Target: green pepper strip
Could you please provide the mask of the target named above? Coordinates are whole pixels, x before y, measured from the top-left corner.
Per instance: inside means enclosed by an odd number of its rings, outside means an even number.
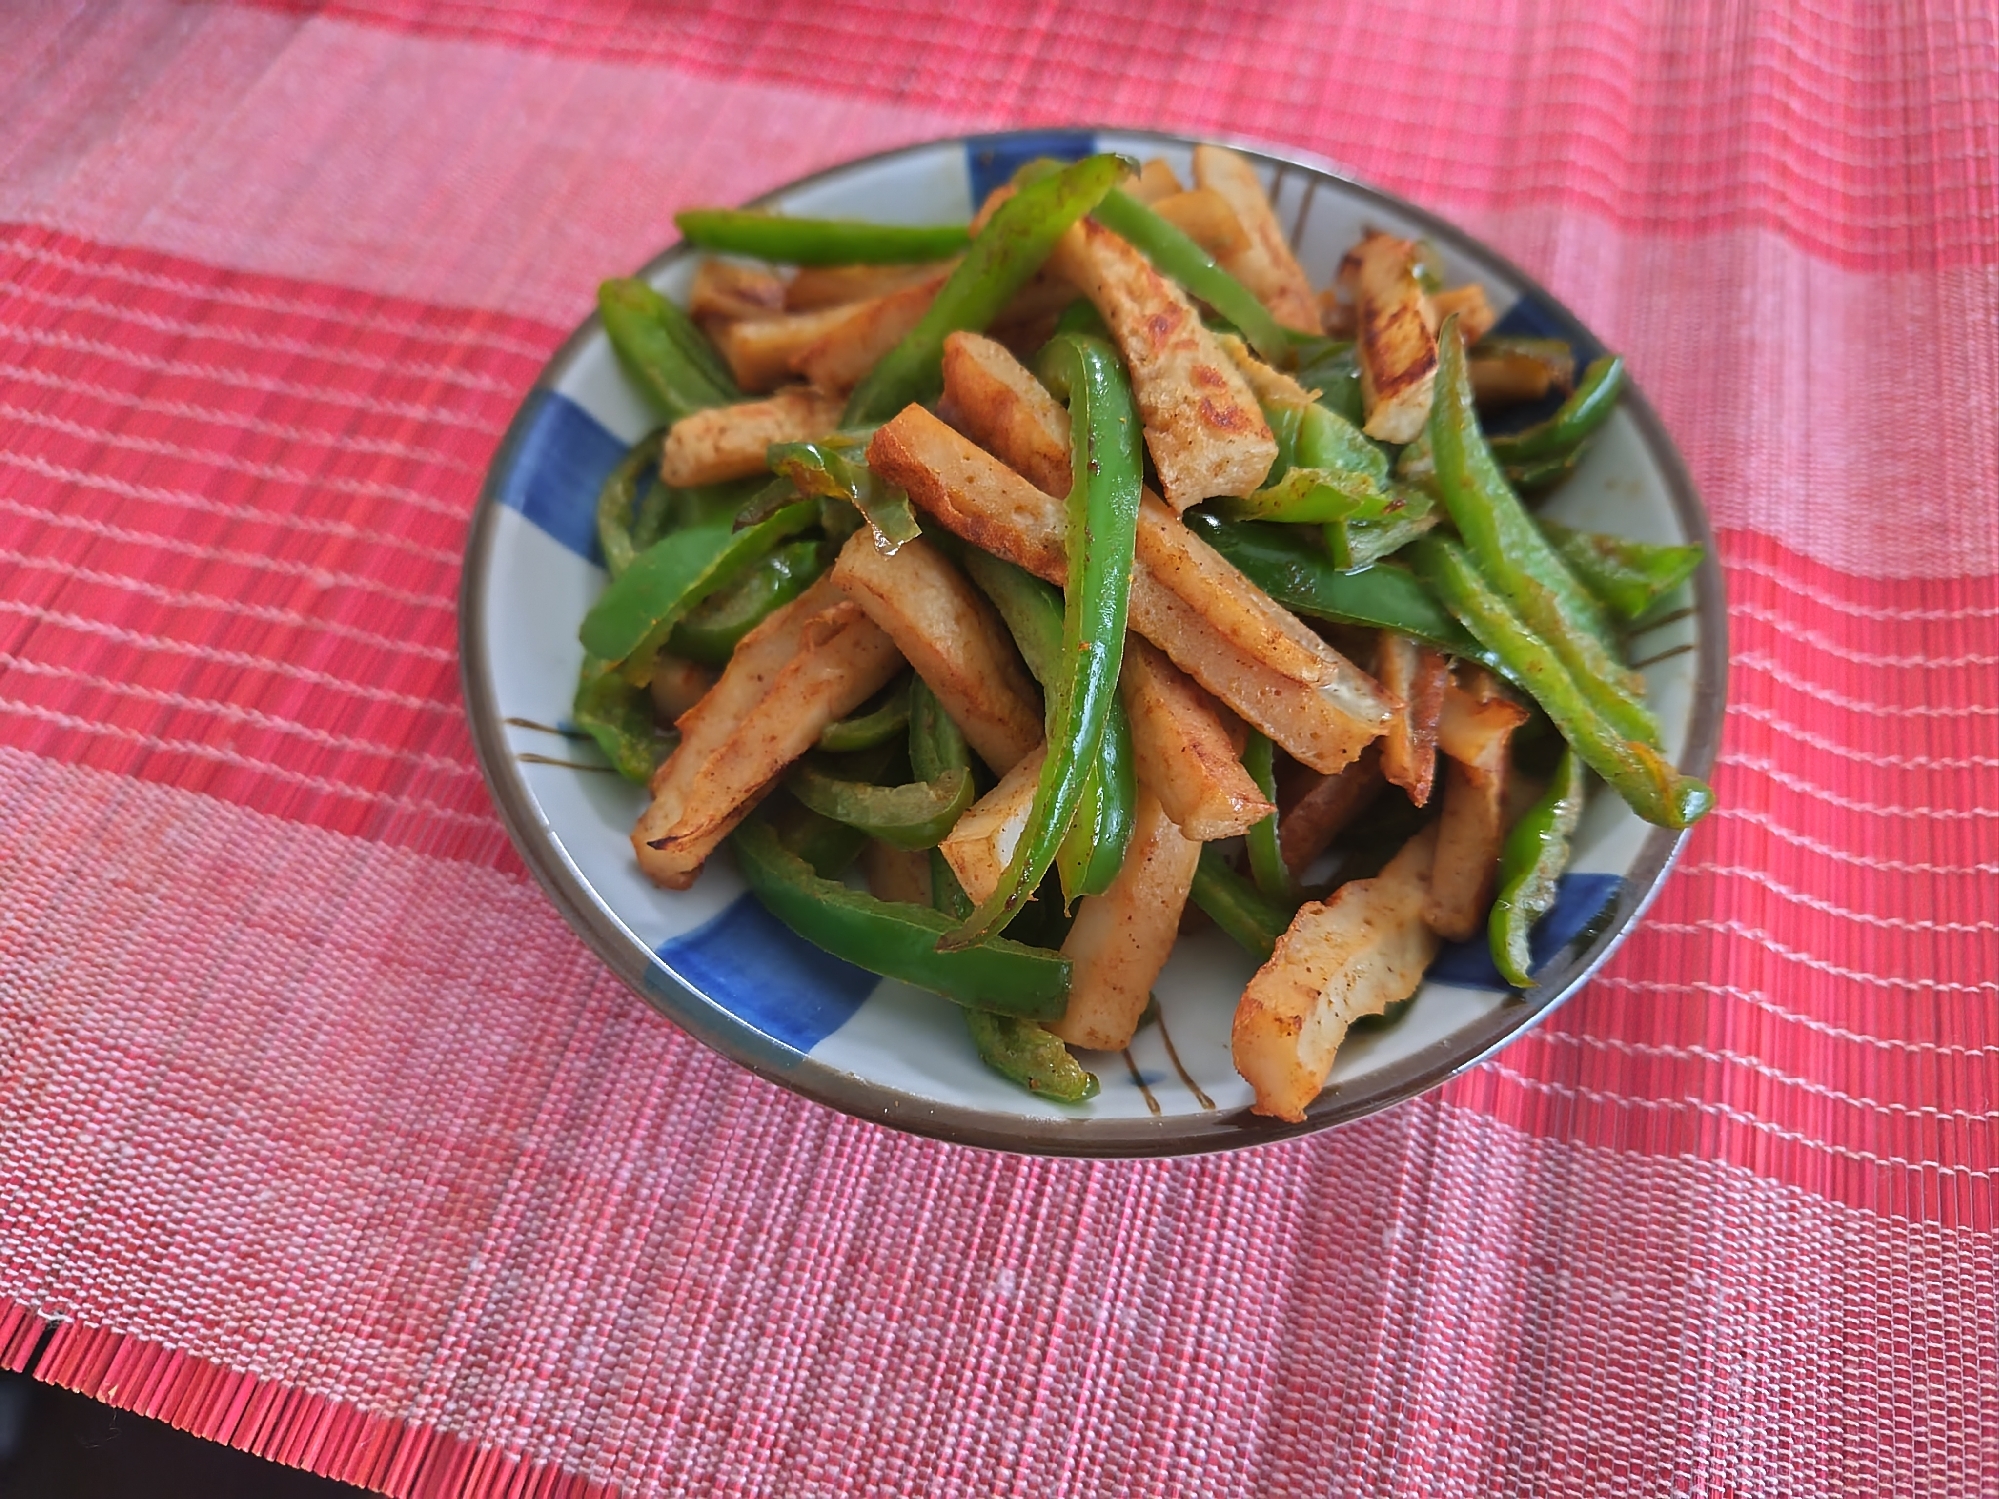
[[[1666,545],[1571,529],[1537,516],[1537,523],[1591,593],[1626,627],[1637,625],[1670,593],[1689,578],[1702,560],[1703,548],[1698,545]]]
[[[759,815],[767,816],[782,845],[824,879],[837,880],[854,863],[867,843],[866,833],[809,810],[788,795],[769,798]]]
[[[1138,418],[1128,380],[1116,353],[1100,339],[1065,334],[1044,348],[1040,371],[1043,382],[1070,402],[1073,485],[1067,503],[1068,582],[1058,668],[1051,688],[1047,749],[1031,814],[1008,866],[993,893],[948,941],[952,947],[1005,928],[1030,898],[1054,859],[1101,754],[1106,722],[1116,704],[1142,480]]]
[[[1121,191],[1112,191],[1095,207],[1094,218],[1138,249],[1162,275],[1179,284],[1190,296],[1205,303],[1235,326],[1263,359],[1274,365],[1286,365],[1293,360],[1293,339],[1249,288],[1213,260],[1194,240],[1145,205]]]
[[[1478,424],[1465,357],[1453,314],[1440,331],[1436,394],[1428,427],[1439,494],[1483,575],[1499,590],[1530,628],[1556,650],[1593,706],[1623,737],[1656,746],[1659,738],[1657,724],[1638,699],[1644,682],[1613,654],[1614,636],[1601,609],[1536,526],[1500,472]]]
[[[1489,440],[1493,456],[1500,463],[1513,465],[1571,455],[1608,420],[1621,398],[1626,382],[1626,368],[1621,357],[1609,356],[1590,362],[1575,389],[1558,410],[1545,421],[1515,432],[1496,435]]]
[[[1106,720],[1098,758],[1055,860],[1066,903],[1107,891],[1121,869],[1136,823],[1136,770],[1128,717],[1121,701],[1114,701]],[[999,610],[1032,673],[1047,693],[1053,730],[1054,691],[1061,654],[1062,598],[1060,591],[1011,564],[975,549],[966,549],[963,564]]]
[[[1258,891],[1272,902],[1296,904],[1297,893],[1281,852],[1277,814],[1273,812],[1247,830],[1246,843],[1252,875]],[[1241,761],[1266,801],[1276,804],[1272,742],[1260,732],[1251,730]]]
[[[1532,986],[1529,937],[1533,926],[1555,903],[1559,878],[1570,858],[1570,841],[1583,807],[1585,779],[1582,761],[1573,749],[1564,750],[1547,793],[1526,812],[1508,834],[1501,858],[1497,894],[1489,917],[1489,939],[1494,962],[1509,983],[1522,990]]]
[[[1296,531],[1269,525],[1225,522],[1204,508],[1188,511],[1184,521],[1259,588],[1295,613],[1344,624],[1393,630],[1505,672],[1503,666],[1457,623],[1421,580],[1397,566],[1377,566],[1349,573],[1333,566],[1325,553]]]
[[[1083,1068],[1062,1041],[1034,1022],[967,1009],[964,1013],[979,1057],[990,1068],[1039,1097],[1063,1103],[1081,1103],[1097,1096],[1101,1088],[1097,1077]]]
[[[1066,1009],[1072,963],[1061,954],[996,937],[946,951],[938,943],[953,931],[953,919],[923,906],[881,900],[819,875],[782,844],[768,823],[754,818],[732,835],[740,869],[748,886],[777,917],[807,941],[870,972],[896,978],[969,1007],[1034,1019],[1054,1019]]]
[[[796,218],[752,210],[702,209],[677,213],[674,221],[688,242],[711,251],[741,255],[772,262],[806,266],[921,263],[961,253],[972,240],[966,225],[891,225],[863,221]]]
[[[788,507],[760,524],[738,533],[727,519],[714,520],[669,535],[642,553],[606,590],[583,620],[578,632],[587,652],[620,664],[630,679],[639,683],[649,677],[652,659],[690,608],[739,576],[781,540],[817,523],[817,505],[803,502]]]
[[[906,730],[910,721],[911,686],[906,679],[893,689],[880,705],[869,712],[832,723],[822,730],[818,740],[818,748],[829,752],[846,753],[871,748]],[[933,780],[935,775],[920,775],[918,780]]]
[[[920,850],[937,846],[976,797],[970,769],[945,771],[935,779],[894,786],[881,786],[836,778],[809,764],[800,764],[787,776],[787,785],[795,797],[813,811],[862,830],[899,849]]]
[[[865,463],[865,447],[873,429],[857,432],[841,432],[817,441],[773,444],[766,455],[770,468],[793,483],[802,494],[830,499],[843,499],[855,506],[872,527],[879,547],[889,555],[922,533],[907,493],[882,482]]]
[[[599,308],[606,332],[627,373],[656,401],[671,423],[702,409],[739,402],[745,398],[711,344],[686,313],[644,280],[615,278],[599,285]]]
[[[961,731],[944,710],[928,684],[919,676],[912,680],[909,691],[909,754],[913,773],[921,780],[932,780],[952,770],[972,768],[969,750]]]
[[[673,629],[666,648],[669,653],[717,668],[725,666],[741,638],[771,613],[805,591],[826,569],[826,550],[818,540],[807,539],[781,545],[734,580],[696,604]]]
[[[1651,745],[1624,737],[1581,690],[1558,654],[1521,619],[1481,574],[1465,548],[1449,539],[1432,535],[1416,542],[1409,551],[1411,563],[1473,634],[1511,668],[1509,674],[1533,696],[1576,752],[1646,820],[1675,830],[1688,827],[1713,807],[1713,793],[1703,781],[1680,773]]]
[[[1047,749],[1029,818],[998,886],[963,928],[970,933],[1000,928],[1016,916],[1057,853],[1068,855],[1058,865],[1066,901],[1108,890],[1131,842],[1137,787],[1129,727],[1117,698],[1141,479],[1137,415],[1123,366],[1102,339],[1063,333],[1041,350],[1041,381],[1068,400],[1072,482],[1067,502],[1069,574],[1059,644],[1048,652],[1049,597],[1022,580],[995,589],[1030,671],[1039,674],[1047,708]],[[983,568],[988,580],[1010,578],[1003,570]]]
[[[1346,572],[1365,569],[1386,558],[1435,527],[1442,519],[1429,495],[1421,490],[1398,486],[1391,492],[1400,507],[1379,519],[1356,517],[1322,527],[1328,552],[1335,566]]]
[[[1578,448],[1567,453],[1541,459],[1503,465],[1502,470],[1509,484],[1522,493],[1539,494],[1556,487],[1576,472],[1586,448]]]
[[[1214,843],[1202,847],[1190,892],[1192,899],[1225,933],[1262,962],[1270,959],[1277,940],[1289,926],[1290,914],[1272,902],[1232,868]]]
[[[601,489],[596,509],[597,532],[607,571],[614,578],[622,573],[636,556],[633,508],[641,481],[657,467],[667,430],[662,426],[641,439],[615,467]]]
[[[572,706],[572,720],[593,739],[622,776],[641,785],[648,783],[669,741],[659,732],[649,692],[642,686],[634,686],[618,673],[614,664],[586,654]]]
[[[1294,376],[1303,387],[1320,391],[1318,403],[1358,429],[1364,421],[1364,406],[1357,355],[1353,343],[1306,335],[1293,335],[1293,342],[1298,352],[1298,367]]]
[[[956,723],[947,715],[927,683],[918,675],[909,685],[909,730],[908,751],[913,773],[920,780],[934,780],[951,771],[972,769],[969,748]],[[972,904],[940,849],[931,849],[930,858],[933,907],[960,922],[972,912]]]
[[[1380,520],[1406,507],[1416,494],[1425,512],[1431,507],[1428,497],[1411,490],[1397,493],[1366,475],[1298,465],[1271,482],[1243,497],[1220,497],[1210,502],[1214,512],[1228,519],[1303,524],[1343,524],[1353,519]]]
[[[862,426],[887,420],[910,403],[929,400],[941,389],[942,346],[947,335],[957,330],[983,331],[1044,262],[1061,235],[1099,203],[1127,169],[1119,156],[1105,154],[1089,157],[1020,190],[1000,206],[948,278],[916,327],[883,357],[850,395],[841,425]]]

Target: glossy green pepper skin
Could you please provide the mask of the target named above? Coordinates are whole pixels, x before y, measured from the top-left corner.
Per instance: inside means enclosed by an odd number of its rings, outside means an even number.
[[[607,335],[623,367],[665,415],[669,424],[698,410],[740,402],[745,398],[713,347],[688,314],[643,280],[623,278],[602,282],[598,296],[600,313]]]
[[[1377,566],[1350,572],[1334,567],[1324,550],[1312,544],[1308,534],[1275,525],[1225,521],[1203,507],[1186,512],[1184,523],[1272,598],[1299,615],[1345,624],[1392,630],[1433,645],[1449,653],[1495,665],[1420,579],[1398,566]]]
[[[828,752],[845,753],[868,749],[885,743],[907,730],[910,720],[912,683],[906,678],[900,685],[892,687],[880,705],[868,711],[828,725],[820,734],[817,747]],[[918,776],[923,781],[933,776]]]
[[[1281,852],[1277,814],[1273,812],[1251,827],[1245,837],[1252,875],[1258,891],[1271,902],[1296,904],[1297,893]],[[1266,801],[1276,805],[1272,742],[1263,733],[1251,730],[1242,758],[1244,767]]]
[[[1354,343],[1309,335],[1292,334],[1297,353],[1296,380],[1305,387],[1319,392],[1318,403],[1341,417],[1357,430],[1364,422],[1364,405],[1357,354]]]
[[[767,821],[752,817],[731,837],[745,882],[769,910],[794,931],[823,950],[876,974],[896,978],[965,1006],[1028,1019],[1057,1019],[1066,1009],[1071,965],[1063,955],[996,937],[946,951],[937,944],[955,926],[951,918],[929,908],[878,899],[817,874],[810,865],[784,845]]]
[[[1666,545],[1572,529],[1539,517],[1537,523],[1591,593],[1627,629],[1642,624],[1664,598],[1693,575],[1704,555],[1700,545]]]
[[[786,794],[772,796],[764,804],[758,815],[766,817],[783,846],[824,879],[837,880],[857,860],[867,841],[866,833],[811,811]]]
[[[724,667],[740,639],[772,612],[805,591],[827,568],[826,548],[816,540],[807,539],[782,544],[728,584],[711,593],[684,616],[668,638],[668,652],[713,667]]]
[[[936,848],[976,797],[970,768],[946,770],[933,779],[894,786],[882,786],[836,778],[810,764],[799,764],[785,780],[792,794],[809,809],[858,829],[899,849],[918,850]]]
[[[1440,331],[1436,391],[1427,433],[1434,458],[1437,491],[1483,576],[1499,591],[1522,620],[1560,655],[1579,689],[1622,736],[1657,747],[1658,725],[1638,699],[1644,684],[1615,654],[1615,635],[1604,613],[1535,524],[1503,476],[1478,423],[1465,355],[1453,314]]]
[[[865,462],[865,447],[873,428],[856,432],[843,432],[815,441],[771,445],[766,456],[773,472],[793,482],[800,493],[825,499],[844,500],[853,505],[873,528],[877,545],[890,554],[922,533],[906,493],[881,482]]]
[[[945,338],[954,331],[983,331],[1044,263],[1060,236],[1099,203],[1125,172],[1124,162],[1113,154],[1089,157],[1023,188],[1001,205],[940,289],[916,327],[882,358],[850,395],[841,425],[862,426],[887,420],[908,404],[933,399],[941,388],[942,349]]]
[[[1446,538],[1430,535],[1413,544],[1408,554],[1413,566],[1481,644],[1507,664],[1509,675],[1535,698],[1572,748],[1647,821],[1678,830],[1689,826],[1712,808],[1714,797],[1706,783],[1677,771],[1651,744],[1624,737],[1579,687],[1558,653],[1529,627],[1481,574],[1465,546]]]
[[[942,259],[961,253],[972,241],[966,225],[889,225],[861,221],[796,218],[753,210],[704,209],[683,211],[674,220],[687,242],[712,251],[801,266],[834,266],[854,264],[912,264]]]
[[[1116,353],[1101,339],[1063,334],[1044,349],[1040,375],[1070,405],[1073,485],[1067,503],[1068,581],[1058,667],[1049,688],[1047,750],[1028,823],[994,892],[947,941],[952,947],[1004,929],[1033,894],[1052,863],[1100,759],[1105,723],[1116,704],[1142,482],[1139,420],[1128,379]]]
[[[1489,440],[1494,459],[1508,468],[1573,456],[1604,424],[1616,408],[1627,382],[1624,360],[1614,355],[1590,362],[1575,389],[1558,410],[1545,421],[1516,432],[1496,435]]]
[[[1055,860],[1066,902],[1105,892],[1115,880],[1135,829],[1137,780],[1129,723],[1121,700],[1110,707],[1095,767]],[[1061,591],[1015,566],[976,549],[967,549],[963,561],[973,579],[994,603],[1014,638],[1031,673],[1044,688],[1051,706],[1061,652],[1063,603]]]
[[[1064,1103],[1082,1103],[1099,1093],[1099,1078],[1083,1068],[1059,1039],[1034,1022],[967,1009],[964,1016],[981,1060],[995,1071],[1038,1096]]]
[[[657,469],[667,430],[659,427],[635,444],[607,478],[601,490],[595,512],[598,537],[607,572],[616,579],[636,557],[638,549],[634,541],[634,505],[642,482]]]
[[[1260,962],[1269,961],[1277,940],[1289,926],[1292,913],[1268,899],[1252,883],[1237,873],[1214,844],[1203,845],[1189,896],[1214,923]]]
[[[588,733],[622,777],[645,786],[671,742],[658,728],[649,691],[626,680],[613,664],[586,655],[570,714],[577,727]]]
[[[1489,917],[1489,941],[1495,964],[1509,983],[1522,990],[1532,986],[1529,938],[1533,925],[1555,905],[1559,878],[1569,861],[1572,836],[1583,809],[1585,786],[1584,764],[1573,749],[1564,750],[1547,792],[1511,828],[1503,849],[1494,904]]]
[[[643,682],[650,673],[651,659],[694,605],[739,577],[782,540],[818,523],[818,507],[812,502],[787,506],[765,521],[739,532],[727,518],[714,520],[671,533],[640,554],[610,585],[585,617],[578,634],[588,653],[620,664],[632,681]]]

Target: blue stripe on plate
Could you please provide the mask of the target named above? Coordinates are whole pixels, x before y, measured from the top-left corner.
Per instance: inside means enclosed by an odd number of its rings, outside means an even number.
[[[1095,136],[1091,132],[1071,130],[1047,130],[1000,135],[967,137],[965,148],[974,206],[980,205],[993,189],[1009,181],[1021,166],[1040,157],[1073,162],[1094,153],[1097,148]]]
[[[1522,297],[1492,329],[1494,336],[1561,338],[1571,342],[1578,376],[1587,365],[1605,354],[1605,349],[1588,334],[1572,339],[1547,308],[1528,297]],[[1564,398],[1558,393],[1552,392],[1540,401],[1506,407],[1482,424],[1492,433],[1515,431],[1545,419],[1559,409]]]
[[[1536,972],[1587,932],[1592,931],[1600,918],[1610,913],[1624,882],[1618,875],[1573,873],[1561,877],[1555,906],[1535,927],[1530,938],[1530,951]],[[1488,939],[1482,934],[1470,941],[1446,945],[1428,971],[1429,979],[1455,986],[1509,992],[1513,992],[1493,964]]]
[[[659,957],[696,990],[761,1033],[804,1054],[853,1016],[879,982],[877,976],[819,949],[772,916],[752,895],[745,894],[719,915],[692,932],[670,939],[657,950]]]
[[[602,564],[595,528],[595,504],[603,484],[628,449],[624,443],[576,403],[556,392],[544,389],[531,392],[511,460],[498,486],[499,502],[513,508],[563,546],[591,562]]]

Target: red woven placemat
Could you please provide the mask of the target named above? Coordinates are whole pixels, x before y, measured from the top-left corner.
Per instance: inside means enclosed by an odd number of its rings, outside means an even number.
[[[1855,5],[1095,4],[974,21],[904,4],[214,6],[119,0],[0,10],[0,902],[0,1362],[262,1453],[397,1493],[1984,1494],[1999,1492],[1999,1313],[1992,1191],[1999,1025],[1999,42],[1990,13]],[[808,1105],[705,1053],[617,986],[569,934],[508,849],[474,767],[455,682],[454,591],[468,511],[508,412],[603,276],[649,257],[686,202],[735,199],[857,152],[964,128],[1080,120],[1255,136],[1326,155],[1487,235],[1624,350],[1687,456],[1719,523],[1735,653],[1717,813],[1617,961],[1550,1024],[1449,1088],[1346,1131],[1227,1159],[1100,1165],[1008,1159],[900,1137]]]

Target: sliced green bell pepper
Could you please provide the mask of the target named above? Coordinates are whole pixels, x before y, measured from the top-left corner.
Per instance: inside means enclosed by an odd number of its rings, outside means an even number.
[[[1439,604],[1429,588],[1410,572],[1388,564],[1351,572],[1337,568],[1307,534],[1288,527],[1224,521],[1203,507],[1186,512],[1185,523],[1273,599],[1298,614],[1344,624],[1389,629],[1429,643],[1451,654],[1497,666],[1475,639]]]
[[[983,331],[1042,265],[1062,234],[1100,202],[1126,171],[1121,157],[1097,154],[1020,189],[999,207],[946,281],[916,327],[877,364],[850,395],[841,425],[863,426],[887,420],[910,403],[931,400],[940,390],[944,338],[954,331]]]
[[[1509,983],[1521,989],[1532,987],[1529,935],[1534,924],[1554,906],[1560,877],[1570,858],[1570,841],[1583,809],[1585,781],[1583,763],[1573,749],[1565,749],[1547,791],[1510,830],[1503,848],[1494,904],[1489,917],[1489,939],[1494,962]]]
[[[877,545],[889,554],[922,533],[907,493],[882,482],[865,463],[865,448],[873,429],[845,431],[814,441],[771,445],[766,456],[772,471],[791,481],[802,494],[852,503],[874,530]]]
[[[995,891],[948,941],[954,946],[1005,928],[1032,895],[1055,856],[1100,757],[1105,722],[1116,703],[1142,481],[1139,420],[1128,379],[1114,350],[1101,339],[1063,334],[1044,348],[1039,371],[1045,385],[1070,402],[1073,484],[1067,503],[1068,582],[1057,680],[1047,689],[1050,705],[1048,745],[1029,822]]]
[[[837,778],[806,762],[792,769],[785,782],[794,796],[812,811],[857,828],[899,849],[918,850],[937,847],[976,797],[970,769],[947,770],[934,779],[893,786],[881,786]]]
[[[593,739],[622,776],[639,784],[646,785],[672,739],[659,730],[648,690],[627,681],[616,669],[616,664],[585,655],[572,707],[572,720]]]
[[[650,474],[655,476],[667,429],[658,427],[635,444],[609,475],[600,491],[595,513],[598,538],[608,574],[614,579],[626,569],[639,551],[634,540],[634,505],[641,484]]]
[[[1107,891],[1120,870],[1135,827],[1137,782],[1129,722],[1121,701],[1114,702],[1108,713],[1096,763],[1055,861],[1066,902]],[[1060,591],[1014,565],[969,547],[962,558],[966,569],[999,610],[1032,673],[1043,687],[1050,707],[1050,730],[1054,730],[1054,692],[1059,680],[1063,603]]]
[[[1623,737],[1657,746],[1658,725],[1639,699],[1644,682],[1615,655],[1615,636],[1603,611],[1538,528],[1498,468],[1478,422],[1464,352],[1453,313],[1439,333],[1439,366],[1428,434],[1435,464],[1437,490],[1479,569],[1533,631],[1555,649],[1592,705]]]
[[[1703,781],[1677,771],[1653,745],[1625,737],[1582,690],[1554,648],[1539,637],[1482,575],[1465,546],[1435,534],[1415,542],[1408,553],[1413,566],[1472,633],[1509,667],[1509,675],[1532,695],[1575,751],[1646,820],[1675,830],[1688,827],[1713,807],[1713,793]]]
[[[1489,441],[1493,457],[1500,464],[1511,466],[1573,455],[1611,417],[1627,384],[1625,364],[1619,356],[1607,356],[1590,362],[1575,389],[1558,410],[1546,420],[1516,432],[1494,435]]]
[[[1364,423],[1364,404],[1356,349],[1352,342],[1309,335],[1292,335],[1299,362],[1294,376],[1304,388],[1320,391],[1318,402],[1357,429]]]
[[[952,918],[925,907],[881,900],[819,875],[801,858],[786,848],[768,822],[753,817],[731,837],[745,882],[773,914],[810,943],[861,968],[934,992],[965,1006],[1030,1019],[1055,1019],[1066,1009],[1072,963],[1063,955],[995,937],[945,951],[938,942],[955,927]]]
[[[834,266],[854,264],[909,264],[943,259],[961,252],[972,242],[967,225],[896,225],[862,221],[795,218],[758,210],[698,209],[675,214],[675,223],[688,242],[705,249],[779,263],[806,266]]]
[[[768,797],[757,815],[767,818],[783,846],[810,867],[821,878],[836,881],[854,863],[867,843],[867,834],[805,808],[787,793]]]
[[[1037,1096],[1064,1103],[1081,1103],[1097,1096],[1100,1088],[1098,1077],[1084,1069],[1061,1041],[1036,1022],[967,1009],[965,1017],[981,1062]]]
[[[1640,624],[1668,594],[1685,582],[1698,567],[1703,556],[1702,546],[1660,544],[1572,529],[1537,516],[1537,523],[1587,588],[1621,624],[1628,628]]]
[[[826,547],[817,540],[807,539],[782,544],[693,607],[673,629],[666,647],[669,653],[715,667],[725,666],[740,639],[777,608],[801,594],[826,570]]]
[[[685,312],[645,281],[621,277],[601,283],[598,296],[600,312],[608,338],[624,368],[665,414],[670,424],[696,411],[742,401],[744,397],[711,343]]]
[[[1272,955],[1276,942],[1290,925],[1291,913],[1265,897],[1255,886],[1232,869],[1216,845],[1207,843],[1202,847],[1189,894],[1199,908],[1213,920],[1218,927],[1261,962],[1267,962]]]
[[[649,676],[651,660],[689,610],[748,569],[780,541],[817,523],[818,507],[810,502],[790,505],[755,526],[737,532],[726,518],[696,525],[668,535],[642,553],[609,586],[583,620],[578,633],[588,653],[619,664],[629,679],[641,683]]]
[[[906,678],[891,688],[878,705],[867,711],[828,725],[819,735],[818,748],[829,752],[844,753],[867,749],[886,742],[907,729],[910,719],[911,682]],[[932,775],[918,775],[919,780],[934,779]]]
[[[1273,812],[1251,827],[1246,834],[1246,843],[1252,876],[1259,892],[1271,902],[1296,904],[1297,892],[1281,852],[1277,814]],[[1276,805],[1272,743],[1263,733],[1251,729],[1242,758],[1242,764],[1266,801]]]

